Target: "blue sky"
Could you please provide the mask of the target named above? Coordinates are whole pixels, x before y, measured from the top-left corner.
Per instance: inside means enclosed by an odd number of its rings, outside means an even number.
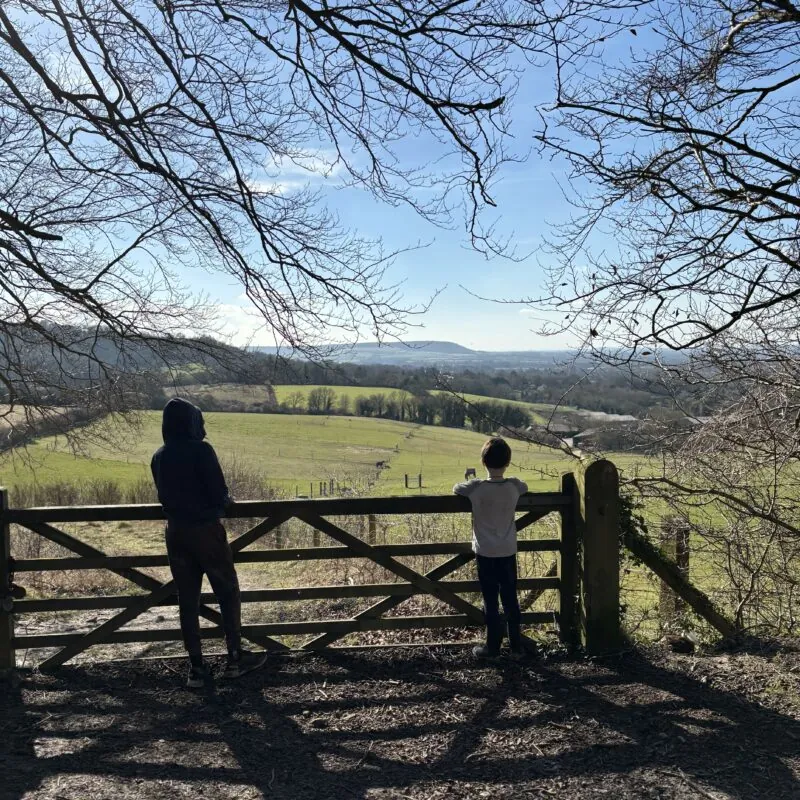
[[[399,285],[404,306],[424,306],[436,295],[427,313],[411,317],[406,339],[451,340],[470,347],[486,350],[557,349],[579,344],[567,335],[546,337],[539,332],[544,321],[525,306],[496,303],[484,298],[508,300],[543,296],[545,289],[541,263],[549,258],[542,248],[546,237],[570,216],[571,208],[563,194],[566,178],[565,164],[539,158],[533,133],[539,122],[537,108],[552,98],[552,74],[548,67],[526,67],[517,94],[510,101],[511,135],[507,149],[517,155],[527,155],[527,161],[509,163],[500,169],[491,189],[498,208],[486,210],[485,220],[495,224],[499,239],[508,238],[518,254],[531,253],[524,261],[485,256],[471,249],[463,224],[458,217],[450,230],[433,226],[408,207],[385,206],[365,191],[342,187],[342,175],[336,172],[326,177],[313,169],[304,173],[295,166],[283,174],[279,165],[269,176],[264,166],[264,180],[284,184],[289,190],[307,179],[313,188],[321,189],[327,206],[338,214],[344,224],[367,238],[381,238],[387,250],[403,250],[422,242],[423,247],[400,253],[388,272],[388,283]],[[217,307],[224,332],[234,343],[275,344],[270,331],[250,308],[241,285],[228,275],[191,269],[177,275],[188,286]],[[443,147],[421,135],[412,135],[395,149],[421,163],[439,164]],[[620,39],[605,44],[606,54],[624,58],[629,46],[643,47],[648,35],[633,40],[624,30]],[[319,142],[324,153],[327,143]]]
[[[540,295],[544,281],[536,256],[551,225],[567,218],[570,210],[558,181],[565,179],[564,167],[536,155],[533,134],[536,117],[535,106],[543,101],[548,90],[546,70],[536,70],[520,88],[512,110],[514,138],[508,150],[529,154],[526,162],[505,164],[494,182],[492,195],[498,207],[487,211],[486,220],[496,220],[500,237],[509,237],[518,254],[532,254],[522,262],[500,257],[488,258],[472,249],[460,218],[452,229],[443,229],[426,221],[408,207],[389,207],[365,192],[341,187],[341,175],[326,177],[311,174],[312,186],[323,187],[326,204],[340,216],[343,223],[365,236],[382,239],[387,250],[401,250],[422,242],[422,248],[399,254],[387,277],[391,283],[400,283],[403,301],[406,305],[423,306],[438,292],[428,312],[413,317],[406,339],[450,340],[475,349],[492,350],[555,349],[577,344],[566,336],[542,337],[536,330],[540,323],[528,308],[489,302],[473,295],[503,299]],[[274,344],[268,331],[259,331],[260,321],[249,313],[240,286],[224,275],[208,275],[200,286],[211,300],[219,303],[228,333],[237,343]],[[306,180],[299,172],[286,176],[289,183]],[[421,147],[424,158],[426,143],[416,139],[413,145]],[[429,145],[431,155],[442,152]]]
[[[343,222],[369,237],[381,237],[387,250],[400,250],[421,243],[422,247],[398,255],[386,278],[393,283],[400,283],[404,304],[423,307],[438,292],[428,311],[412,318],[407,338],[457,341],[461,345],[484,350],[555,349],[575,344],[565,337],[544,337],[535,332],[539,324],[528,308],[495,303],[475,296],[505,299],[539,295],[544,285],[537,255],[551,224],[564,220],[570,212],[557,179],[565,176],[555,165],[532,154],[526,164],[508,164],[499,175],[492,194],[499,207],[488,212],[491,219],[498,218],[498,232],[510,238],[518,254],[532,254],[522,261],[498,257],[488,258],[472,249],[462,225],[447,230],[427,222],[408,207],[388,207],[363,191],[338,188],[338,177],[314,179],[314,183],[331,187],[325,190],[326,203],[341,216]],[[224,276],[210,275],[202,288],[223,307],[230,333],[241,342],[253,335],[253,344],[274,344],[267,333],[258,333],[258,321],[238,308],[247,304],[239,285]],[[532,124],[528,131],[528,147],[532,147]]]
[[[508,236],[519,254],[531,254],[522,261],[496,257],[489,259],[471,249],[462,224],[446,230],[428,223],[409,208],[385,206],[363,191],[341,188],[341,175],[311,175],[312,186],[323,187],[326,203],[348,225],[367,237],[382,238],[387,249],[402,249],[421,241],[425,247],[398,255],[389,276],[390,282],[402,284],[403,301],[409,305],[424,305],[438,292],[428,312],[413,318],[406,339],[450,340],[480,350],[557,349],[578,346],[578,340],[568,334],[545,336],[539,332],[545,320],[525,306],[494,303],[483,298],[512,299],[541,296],[545,290],[541,263],[548,260],[542,244],[554,226],[569,219],[572,209],[563,194],[567,184],[567,165],[537,155],[534,132],[540,120],[536,109],[552,97],[551,73],[546,67],[527,69],[511,108],[513,138],[507,149],[517,154],[528,154],[526,162],[505,164],[495,179],[492,194],[498,209],[487,209],[487,221],[496,220],[500,238]],[[223,276],[210,276],[203,288],[221,306],[229,334],[238,343],[275,344],[268,331],[259,330],[262,323],[248,312],[239,286]],[[605,45],[607,58],[625,59],[631,46],[646,47],[652,38],[645,32],[635,40],[626,36]],[[441,149],[416,137],[407,144],[416,157],[441,156]],[[295,182],[302,176],[290,174],[287,182]]]

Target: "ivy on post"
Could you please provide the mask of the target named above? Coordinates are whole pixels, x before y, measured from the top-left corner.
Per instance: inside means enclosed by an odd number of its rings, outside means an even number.
[[[577,504],[577,521],[580,546],[580,625],[581,643],[588,653],[600,653],[616,648],[620,643],[619,532],[619,482],[616,467],[609,460],[597,460],[577,474],[579,500]]]
[[[8,491],[4,488],[0,488],[0,671],[15,669],[13,601],[11,590],[12,568],[10,538],[10,526],[7,521],[6,512],[9,508]]]

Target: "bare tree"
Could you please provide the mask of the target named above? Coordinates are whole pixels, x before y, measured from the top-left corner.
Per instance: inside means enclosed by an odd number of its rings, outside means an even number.
[[[332,411],[337,395],[336,391],[330,387],[326,386],[319,386],[311,390],[307,397],[308,412],[311,414],[328,414]]]
[[[745,337],[752,321],[768,312],[773,337],[795,345],[800,288],[797,238],[800,213],[797,128],[800,112],[796,91],[800,45],[800,6],[784,0],[654,0],[608,32],[608,42],[580,60],[558,58],[558,96],[538,136],[544,147],[570,163],[576,217],[551,244],[557,263],[550,272],[551,306],[559,310],[565,327],[572,327],[597,346],[652,349],[653,345],[676,349],[695,347],[728,330]]]
[[[518,0],[345,4],[233,0],[15,0],[0,5],[0,372],[6,404],[45,408],[55,402],[107,410],[131,406],[125,377],[175,353],[166,343],[179,335],[213,331],[192,276],[206,270],[226,274],[239,283],[277,342],[312,354],[320,342],[369,334],[379,339],[400,333],[408,311],[388,272],[392,254],[344,227],[300,176],[331,175],[390,204],[408,204],[434,223],[451,224],[462,210],[468,236],[477,247],[494,247],[478,212],[491,203],[490,181],[504,158],[508,108],[520,65],[535,57],[563,8]],[[214,342],[192,340],[181,343],[214,357]],[[425,140],[426,159],[416,163],[410,141]],[[574,11],[594,4],[565,0]]]
[[[800,339],[798,335],[800,281],[798,161],[800,6],[784,0],[653,0],[598,34],[607,41],[575,58],[556,55],[557,95],[554,105],[543,112],[539,140],[545,151],[568,162],[575,217],[549,241],[549,296],[538,300],[560,319],[551,329],[573,329],[601,361],[626,365],[634,373],[673,387],[680,424],[648,420],[646,446],[653,457],[638,475],[628,475],[628,486],[642,492],[651,516],[668,508],[694,527],[693,547],[701,548],[697,578],[721,596],[742,625],[797,631],[796,563],[800,530],[796,475],[800,450]],[[700,413],[684,404],[687,385],[694,388]]]
[[[639,472],[628,471],[625,484],[643,497],[651,523],[668,511],[677,515],[692,530],[691,545],[694,555],[694,578],[715,594],[743,628],[797,633],[799,617],[797,572],[793,565],[800,556],[800,503],[798,499],[798,457],[800,453],[800,370],[797,360],[754,360],[749,348],[735,348],[731,342],[716,341],[699,353],[675,376],[675,383],[693,381],[699,393],[715,407],[711,415],[699,417],[684,409],[684,424],[675,427],[651,421],[650,451],[655,457],[641,463]]]
[[[295,413],[299,412],[306,406],[306,395],[301,391],[297,390],[290,393],[286,399],[286,403],[291,410]]]

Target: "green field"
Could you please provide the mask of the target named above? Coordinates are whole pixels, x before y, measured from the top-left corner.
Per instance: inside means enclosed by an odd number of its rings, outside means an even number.
[[[364,397],[375,394],[406,396],[410,396],[409,392],[399,389],[384,387],[356,386],[325,386],[335,392],[337,398],[344,396],[348,397],[351,401],[359,397]],[[279,403],[286,402],[292,394],[300,392],[306,401],[310,392],[321,387],[321,385],[274,385],[274,389]]]
[[[263,499],[269,486],[290,497],[312,493],[318,497],[320,484],[333,478],[336,484],[360,494],[389,495],[450,493],[453,484],[463,479],[466,467],[474,467],[481,476],[479,453],[486,436],[463,430],[359,417],[207,412],[205,416],[209,440],[220,456],[237,499]],[[83,454],[72,454],[63,438],[45,438],[27,447],[24,457],[7,455],[0,462],[0,486],[23,487],[32,483],[42,484],[114,482],[124,488],[150,482],[149,463],[152,452],[161,444],[160,412],[142,412],[139,428],[128,431],[117,449],[100,443],[86,444]],[[556,450],[512,441],[513,457],[509,474],[525,479],[533,492],[557,489],[560,474],[574,468],[575,462]],[[163,546],[161,525],[119,523],[115,525],[77,525],[73,533],[109,552],[160,552]],[[277,571],[262,566],[251,569],[245,582],[257,586],[266,580],[280,586],[285,581],[336,582],[340,576],[314,572],[319,567],[299,566],[288,572],[286,565]],[[626,585],[634,590],[627,603],[636,610],[654,602],[653,587],[637,573],[626,577]],[[436,537],[449,537],[466,538],[465,519],[447,521],[447,529],[435,530]],[[403,539],[432,534],[405,527],[405,521],[391,523],[391,536]],[[624,472],[642,464],[642,459],[617,454],[613,459]],[[526,574],[538,574],[544,566],[530,559],[522,564]],[[247,471],[248,467],[258,474],[258,481],[236,479]],[[300,546],[308,545],[297,525],[292,534]],[[96,591],[117,591],[116,585],[97,584]],[[47,504],[69,503],[71,499],[49,498]],[[405,489],[404,475],[409,474],[411,488]],[[444,525],[443,521],[431,519],[429,525]],[[421,489],[417,484],[417,475],[423,476]],[[385,462],[386,468],[377,468],[377,462]],[[101,499],[89,502],[121,502]]]
[[[554,409],[553,404],[541,403],[535,403],[459,392],[454,393],[447,390],[432,390],[431,394],[454,394],[468,402],[474,404],[489,401],[504,403],[521,407],[527,410],[531,417],[531,422],[542,425],[547,424]],[[574,411],[578,409],[572,406],[559,405],[555,411],[560,412]]]
[[[404,474],[422,475],[424,493],[449,492],[455,482],[462,479],[466,467],[480,468],[479,451],[486,437],[465,430],[423,426],[380,419],[333,416],[206,413],[208,437],[228,468],[238,464],[256,468],[269,484],[293,495],[296,490],[307,495],[310,483],[335,478],[340,484],[377,494],[405,494]],[[74,456],[63,439],[47,438],[28,446],[25,458],[6,456],[0,462],[0,484],[11,486],[33,482],[82,481],[113,479],[124,484],[147,478],[150,455],[161,444],[159,412],[143,412],[140,430],[128,435],[119,450],[103,444],[88,444],[82,454]],[[528,481],[534,491],[555,488],[558,474],[568,469],[568,459],[557,451],[517,442],[511,472]],[[375,464],[384,460],[389,468],[378,470]]]
[[[193,384],[180,387],[165,387],[164,391],[168,396],[179,395],[183,392],[195,397],[206,394],[221,402],[260,403],[269,402],[271,398],[268,386],[253,384],[220,384],[214,385]],[[547,424],[554,409],[552,405],[544,403],[535,403],[491,397],[467,393],[456,393],[456,395],[471,403],[493,401],[522,407],[528,411],[534,424]],[[377,394],[401,396],[410,396],[409,391],[388,387],[366,386],[323,386],[335,392],[334,408],[342,397],[347,397],[352,404],[357,398]],[[324,385],[295,385],[279,384],[272,387],[278,403],[285,404],[295,395],[302,395],[301,407],[306,406],[310,392]],[[573,406],[559,406],[557,412],[575,411]],[[437,395],[452,394],[445,390],[431,390],[430,394]]]
[[[244,384],[227,383],[223,384],[193,384],[177,387],[164,387],[165,393],[170,396],[185,394],[193,396],[208,394],[218,401],[237,401],[247,403],[255,403],[268,402],[271,397],[268,386],[256,384]],[[345,396],[352,401],[359,397],[377,394],[407,396],[411,394],[405,390],[385,387],[363,386],[324,386],[333,390],[336,395],[335,405],[340,397]],[[273,385],[273,389],[278,403],[286,403],[292,395],[299,393],[303,398],[303,403],[307,403],[308,396],[311,391],[322,387],[323,385],[306,384],[302,385]]]

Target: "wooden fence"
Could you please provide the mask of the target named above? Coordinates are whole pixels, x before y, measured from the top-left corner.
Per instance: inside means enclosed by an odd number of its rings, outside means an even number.
[[[349,619],[275,622],[242,626],[243,638],[266,648],[284,650],[288,647],[277,638],[285,635],[308,636],[298,649],[319,650],[355,631],[436,628],[485,624],[483,611],[460,595],[480,591],[475,580],[443,580],[474,558],[469,541],[378,545],[362,540],[330,520],[365,516],[470,513],[469,500],[454,495],[239,502],[232,507],[229,517],[261,520],[230,543],[237,563],[255,563],[356,558],[368,559],[398,577],[403,582],[361,585],[316,586],[242,591],[242,601],[259,603],[309,599],[371,597],[383,598]],[[7,491],[0,489],[0,669],[14,667],[16,650],[27,648],[61,648],[39,665],[42,670],[59,666],[93,645],[180,640],[180,630],[119,630],[153,606],[177,604],[174,582],[163,582],[140,570],[144,567],[167,567],[167,555],[112,556],[57,528],[59,523],[163,520],[162,508],[157,505],[9,508]],[[557,611],[523,613],[524,626],[556,621],[563,642],[597,652],[616,647],[619,641],[619,566],[618,477],[613,463],[599,460],[580,473],[563,475],[560,491],[524,495],[519,500],[517,526],[520,531],[551,513],[558,514],[558,537],[519,540],[520,552],[555,552],[556,573],[519,580],[519,588],[537,593],[551,588],[558,591]],[[12,592],[13,577],[31,571],[108,569],[147,592],[135,595],[33,599],[16,599]],[[108,619],[88,633],[16,634],[15,621],[20,615],[50,611],[71,611],[90,609],[119,609]],[[331,545],[285,549],[245,549],[294,517],[333,540]],[[14,524],[74,552],[73,557],[12,559],[10,529]],[[408,617],[385,617],[409,596],[432,595],[450,608],[450,614]],[[200,615],[216,625],[202,630],[203,637],[221,637],[221,614],[204,603],[213,602],[213,595],[203,594]],[[437,567],[422,573],[399,560],[405,556],[447,556]]]

